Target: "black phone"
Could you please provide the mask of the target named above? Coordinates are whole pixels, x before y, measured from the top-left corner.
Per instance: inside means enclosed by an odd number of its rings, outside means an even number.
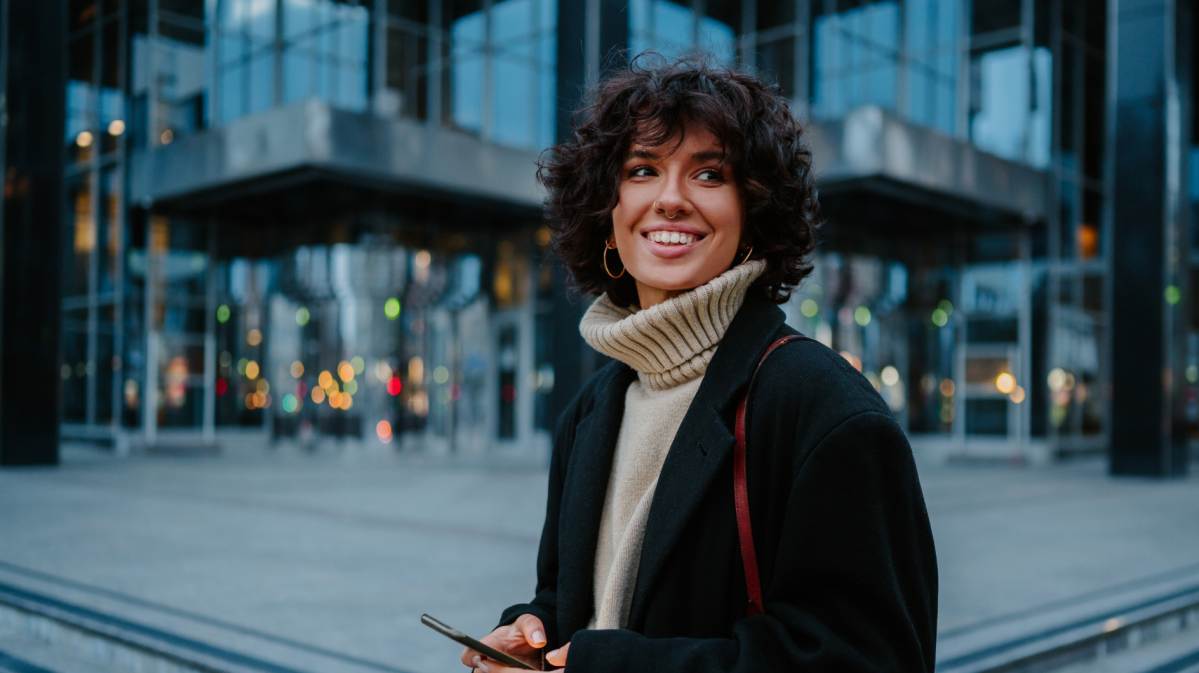
[[[489,658],[510,667],[529,670],[542,670],[504,653],[489,647],[427,614],[423,614],[420,621],[425,625],[461,644],[472,649]],[[544,651],[542,657],[544,661]]]

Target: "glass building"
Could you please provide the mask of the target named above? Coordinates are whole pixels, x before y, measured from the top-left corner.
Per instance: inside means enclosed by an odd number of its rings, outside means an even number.
[[[791,324],[840,352],[877,387],[923,456],[1034,462],[1073,453],[1106,451],[1112,441],[1113,311],[1116,251],[1116,48],[1110,37],[1119,27],[1105,3],[1072,0],[66,0],[61,336],[61,434],[128,447],[204,446],[262,439],[311,447],[329,439],[433,452],[544,456],[557,412],[599,362],[576,334],[584,301],[567,297],[540,215],[541,194],[534,178],[536,155],[564,133],[583,86],[629,55],[650,49],[672,56],[698,51],[776,82],[809,127],[828,222],[813,275],[785,308]],[[1182,317],[1166,350],[1177,376],[1166,391],[1182,434],[1198,421],[1199,335]],[[1199,153],[1186,151],[1189,126],[1179,143],[1176,203],[1199,202]],[[1161,318],[1189,294],[1190,281],[1170,281]],[[1189,209],[1178,207],[1177,226],[1192,232]],[[1189,73],[1189,54],[1163,57]],[[1167,15],[1164,31],[1189,24]],[[1199,236],[1190,233],[1186,250],[1199,250]]]

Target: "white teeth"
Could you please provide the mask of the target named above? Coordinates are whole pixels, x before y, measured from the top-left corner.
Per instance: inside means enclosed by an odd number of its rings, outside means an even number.
[[[650,233],[647,237],[652,241],[668,245],[689,244],[695,241],[697,237],[691,234],[676,232],[656,231]]]

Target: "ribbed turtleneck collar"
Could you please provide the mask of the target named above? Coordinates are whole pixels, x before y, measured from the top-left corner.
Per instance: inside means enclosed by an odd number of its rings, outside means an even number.
[[[753,260],[727,271],[706,284],[644,310],[635,307],[621,308],[612,303],[606,293],[595,301],[582,318],[579,329],[585,341],[595,350],[627,364],[637,371],[642,384],[653,390],[663,390],[702,376],[728,326],[741,306],[748,288],[765,269],[765,261]]]

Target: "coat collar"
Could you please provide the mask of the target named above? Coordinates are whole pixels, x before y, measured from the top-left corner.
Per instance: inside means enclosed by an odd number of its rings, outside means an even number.
[[[782,310],[751,289],[723,337],[667,454],[651,506],[628,627],[639,628],[652,586],[687,522],[701,502],[730,453],[735,441],[731,426],[733,407],[750,379],[759,358],[785,320]],[[586,627],[595,609],[593,587],[598,531],[628,387],[637,373],[624,363],[614,362],[603,369],[597,382],[594,407],[578,423],[564,485],[560,513],[559,550],[558,596],[571,598],[559,601],[558,626],[563,638]]]
[[[732,451],[736,439],[732,430],[733,410],[750,379],[760,357],[785,321],[785,316],[780,308],[752,289],[729,327],[705,374],[695,398],[688,410],[672,443],[661,471],[648,519],[639,570],[629,620],[629,628],[638,629],[652,588],[688,521],[698,507]]]

